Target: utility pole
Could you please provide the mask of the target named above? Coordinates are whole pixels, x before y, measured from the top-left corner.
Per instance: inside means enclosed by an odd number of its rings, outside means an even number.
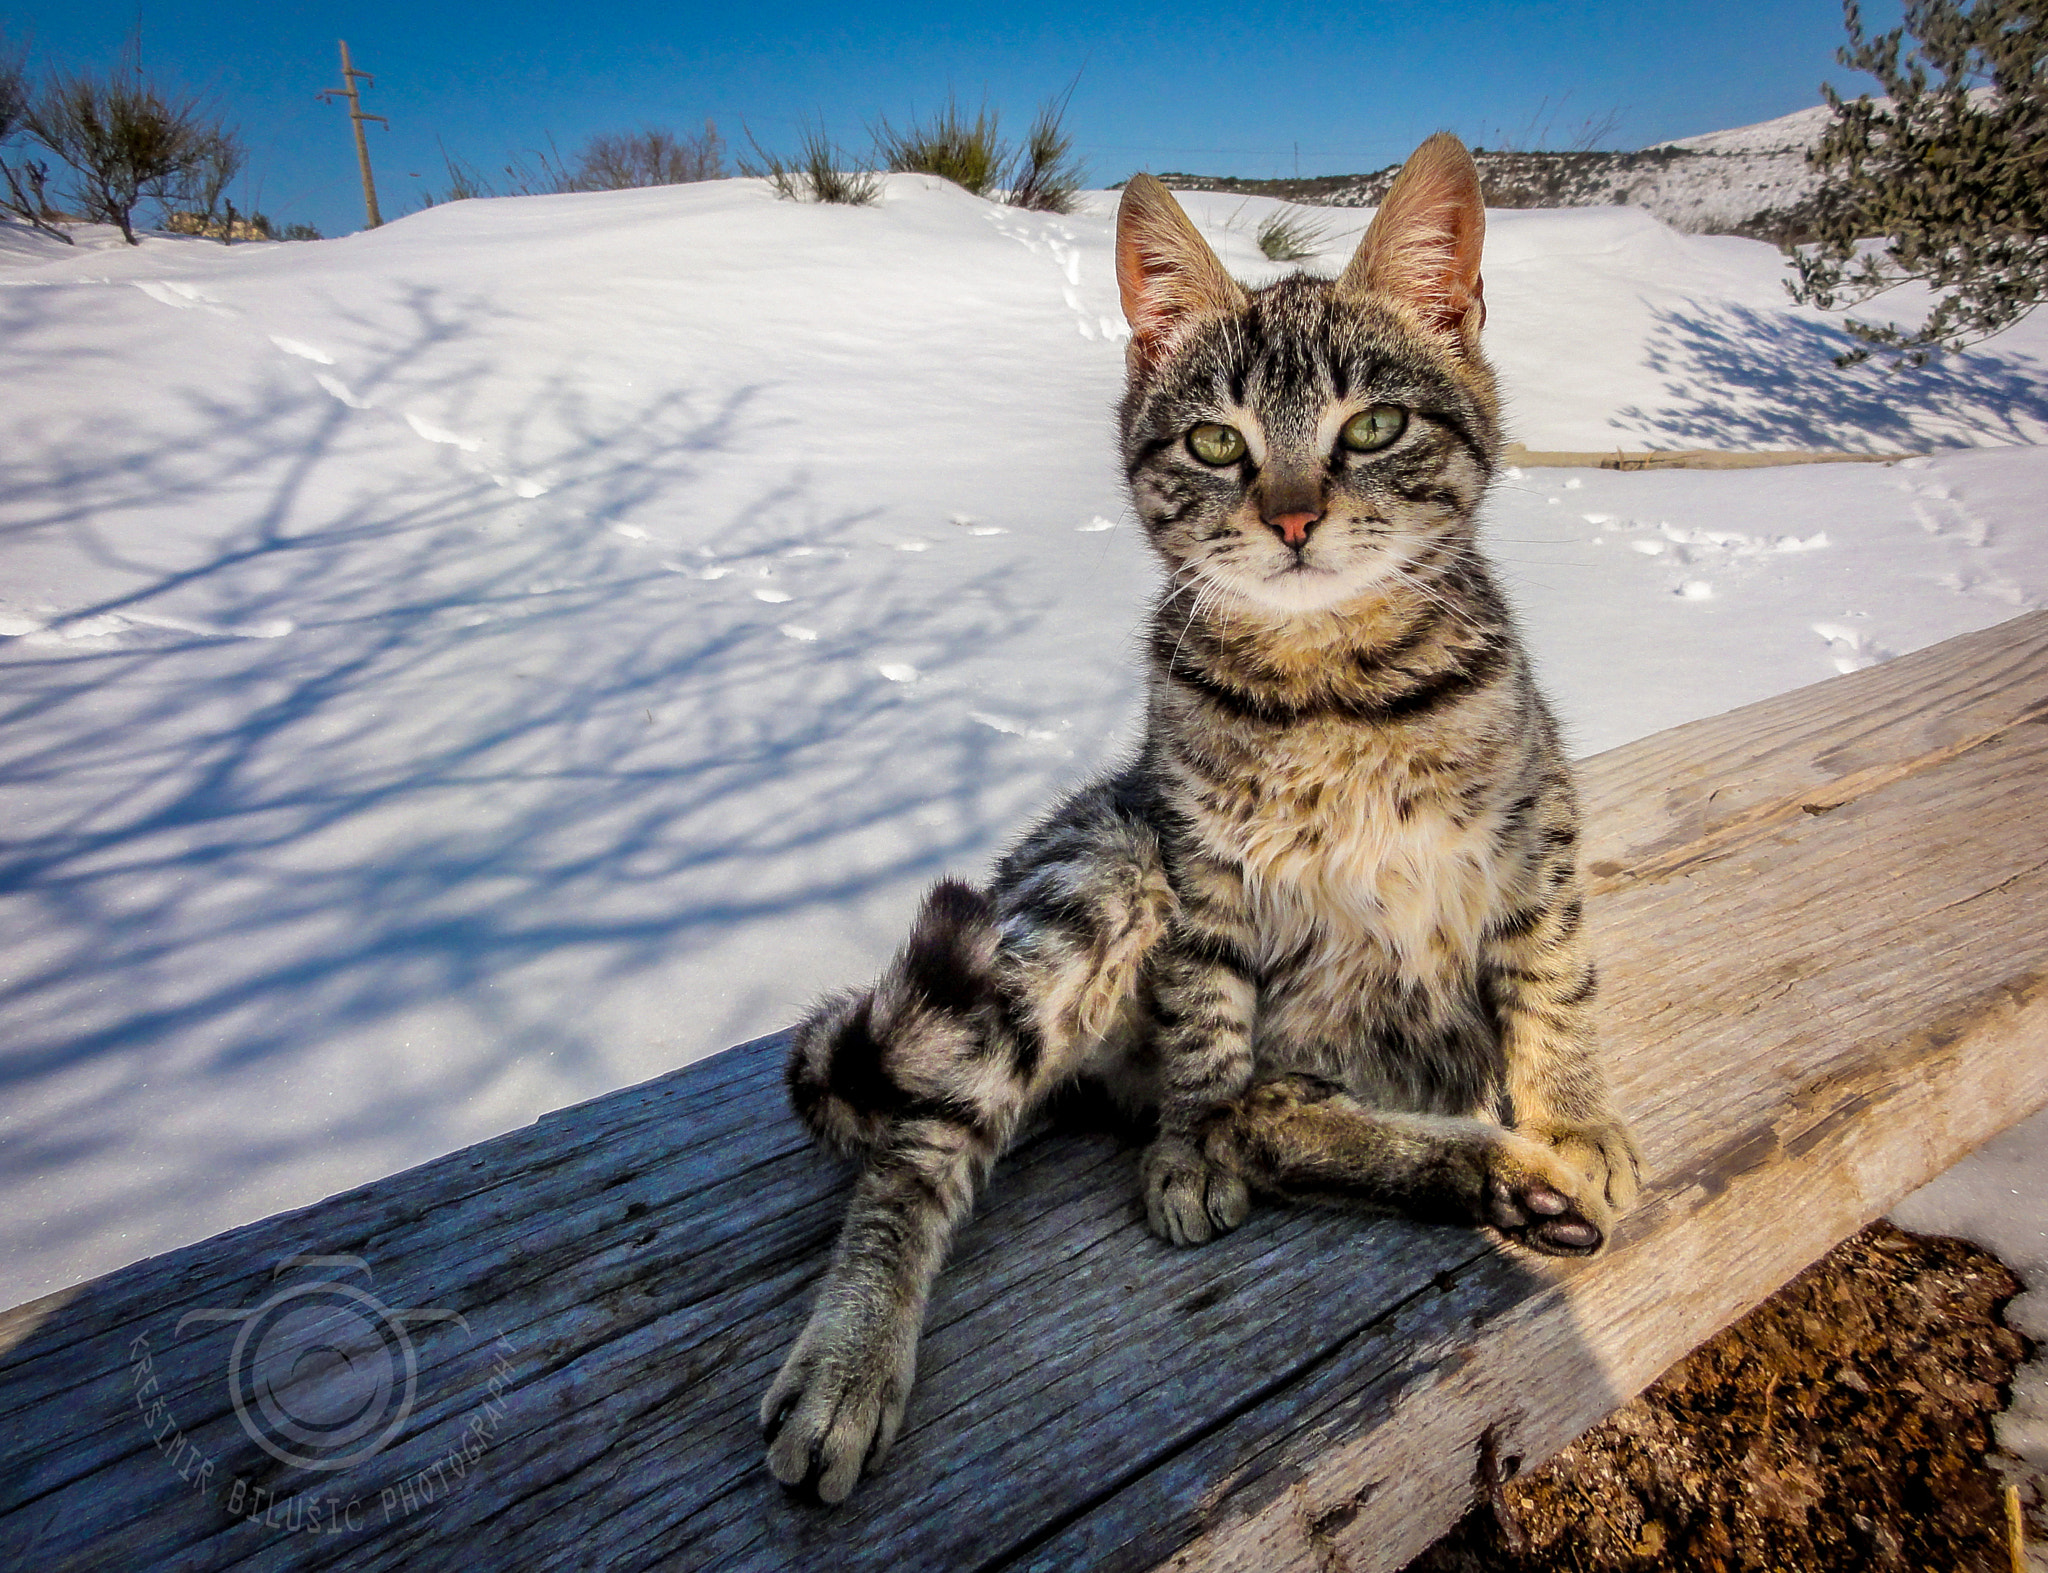
[[[353,68],[345,39],[339,43],[343,83],[342,88],[322,90],[317,96],[324,100],[339,96],[347,99],[361,172],[369,227],[380,227],[382,222],[375,191],[370,161],[363,129],[363,121],[376,120],[389,126],[385,117],[367,114],[361,111],[356,79],[374,85],[372,76]]]

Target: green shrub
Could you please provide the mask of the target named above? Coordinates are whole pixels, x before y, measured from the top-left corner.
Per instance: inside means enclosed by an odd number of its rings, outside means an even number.
[[[1071,156],[1072,136],[1063,130],[1062,121],[1069,93],[1044,103],[1032,125],[1005,198],[1010,205],[1026,209],[1058,213],[1070,212],[1085,172]]]
[[[2048,296],[2048,5],[2042,0],[1979,0],[1966,10],[1957,0],[1906,0],[1903,26],[1873,38],[1865,35],[1855,0],[1845,0],[1850,46],[1838,52],[1842,64],[1878,78],[1890,102],[1845,101],[1829,86],[1822,90],[1835,116],[1809,160],[1824,176],[1815,246],[1793,253],[1793,298],[1828,310],[1839,302],[1852,307],[1912,279],[1944,292],[1918,330],[1851,320],[1846,326],[1863,345],[1836,359],[1847,366],[1886,350],[1907,366],[1923,364],[1935,353],[1965,349],[2019,322]],[[1886,245],[1874,254],[1858,242],[1884,236]]]
[[[889,171],[929,173],[949,180],[975,195],[1027,209],[1062,213],[1070,211],[1084,172],[1071,155],[1072,137],[1061,128],[1067,94],[1042,105],[1021,148],[1013,150],[1000,136],[998,113],[983,105],[970,120],[953,98],[930,120],[900,133],[885,120],[874,134],[880,161]]]
[[[1301,214],[1278,210],[1271,214],[1256,228],[1255,237],[1260,250],[1268,259],[1279,262],[1299,261],[1315,256],[1327,248],[1331,234],[1330,226]]]
[[[864,162],[850,161],[825,133],[821,122],[815,129],[807,124],[800,128],[798,157],[790,162],[765,150],[748,134],[755,158],[739,161],[742,174],[767,179],[778,197],[788,200],[865,206],[876,201],[880,193],[880,177]]]
[[[1003,183],[1010,155],[999,137],[998,116],[984,105],[970,122],[952,97],[931,120],[898,133],[885,119],[873,134],[881,162],[891,171],[925,173],[948,179],[974,195],[985,196]]]

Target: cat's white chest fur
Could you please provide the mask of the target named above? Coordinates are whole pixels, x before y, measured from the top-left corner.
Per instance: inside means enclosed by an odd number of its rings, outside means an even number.
[[[1497,908],[1500,881],[1489,814],[1459,825],[1435,795],[1400,791],[1389,762],[1375,751],[1349,750],[1342,757],[1313,747],[1279,751],[1264,774],[1258,812],[1228,820],[1213,815],[1203,829],[1213,849],[1243,870],[1262,962],[1269,963],[1314,948],[1334,958],[1361,950],[1420,983],[1469,966],[1486,918]]]

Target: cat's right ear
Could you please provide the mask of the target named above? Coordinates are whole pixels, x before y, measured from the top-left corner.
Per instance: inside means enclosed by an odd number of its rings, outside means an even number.
[[[1130,351],[1134,366],[1155,364],[1187,328],[1204,317],[1232,313],[1247,305],[1247,296],[1230,276],[1165,186],[1147,174],[1135,174],[1125,186],[1118,213],[1116,244],[1117,275],[1124,313],[1132,331]]]

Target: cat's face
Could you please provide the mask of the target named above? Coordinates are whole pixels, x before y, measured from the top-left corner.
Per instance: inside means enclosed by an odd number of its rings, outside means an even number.
[[[1227,616],[1231,601],[1282,613],[1314,612],[1381,593],[1404,573],[1467,549],[1496,438],[1489,400],[1443,345],[1428,341],[1402,313],[1341,295],[1332,283],[1298,274],[1248,298],[1241,309],[1198,322],[1155,365],[1136,366],[1124,413],[1124,452],[1137,510],[1180,587],[1216,597]]]
[[[1395,183],[1348,266],[1336,281],[1295,275],[1253,294],[1236,285],[1163,185],[1141,175],[1127,185],[1118,220],[1118,280],[1133,333],[1123,417],[1124,459],[1138,512],[1173,574],[1173,591],[1212,599],[1221,613],[1311,614],[1383,594],[1469,549],[1474,516],[1498,447],[1494,380],[1478,346],[1485,314],[1478,266],[1484,225],[1476,168],[1460,143],[1440,134],[1420,147]]]

